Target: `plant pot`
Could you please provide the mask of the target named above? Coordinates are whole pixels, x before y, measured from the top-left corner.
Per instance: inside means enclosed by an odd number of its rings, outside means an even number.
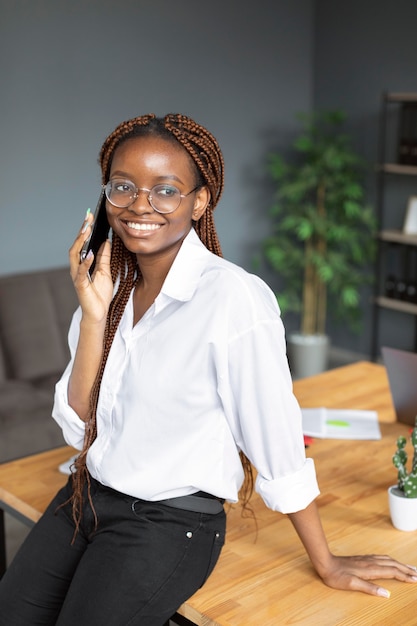
[[[406,531],[413,531],[417,530],[417,498],[407,498],[397,485],[395,485],[388,488],[389,509],[393,526],[399,530]]]
[[[314,375],[326,370],[328,366],[328,362],[329,340],[328,336],[319,334],[313,335],[306,335],[299,333],[291,333],[287,339],[287,346],[288,358],[292,377],[296,379]]]

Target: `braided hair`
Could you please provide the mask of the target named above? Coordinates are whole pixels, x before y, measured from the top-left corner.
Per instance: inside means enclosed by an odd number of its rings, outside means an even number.
[[[224,162],[220,148],[215,138],[208,130],[185,115],[177,114],[168,114],[161,119],[152,114],[147,114],[120,123],[104,142],[99,154],[99,163],[101,168],[103,185],[108,182],[113,158],[118,147],[127,140],[138,137],[153,136],[181,145],[189,155],[194,166],[197,185],[207,187],[210,197],[208,206],[202,216],[193,225],[200,239],[210,251],[222,257],[221,249],[213,219],[213,211],[221,196],[224,185]],[[86,464],[87,453],[97,435],[96,413],[102,377],[112,343],[131,292],[141,277],[135,254],[128,251],[117,234],[113,233],[110,265],[113,283],[118,282],[118,289],[110,305],[107,317],[102,358],[90,396],[90,410],[86,425],[83,449],[74,463],[73,479],[72,511],[75,527],[75,538],[80,526],[84,487],[87,486],[88,499],[97,524],[97,520],[90,493],[90,482]],[[241,459],[245,474],[245,481],[240,493],[245,507],[253,491],[253,477],[251,464],[242,452]]]

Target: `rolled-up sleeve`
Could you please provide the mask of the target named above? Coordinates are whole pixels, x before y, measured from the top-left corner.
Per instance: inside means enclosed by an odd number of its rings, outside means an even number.
[[[82,449],[83,445],[85,430],[85,423],[80,419],[78,415],[70,406],[68,402],[68,384],[73,365],[74,356],[78,342],[80,317],[81,313],[79,308],[74,314],[69,330],[68,337],[71,359],[67,366],[65,371],[55,387],[54,403],[52,412],[52,416],[61,428],[63,433],[63,436],[67,444],[77,449]]]
[[[301,410],[292,390],[292,382],[286,355],[284,327],[278,313],[275,319],[258,321],[253,327],[233,339],[229,346],[230,378],[234,401],[234,432],[237,443],[255,467],[257,472],[255,488],[269,508],[285,513],[291,513],[306,508],[319,494],[314,463],[312,459],[306,458],[302,426]]]
[[[279,511],[283,513],[291,513],[305,508],[313,499],[319,495],[319,489],[317,483],[314,461],[308,457],[300,469],[288,475],[282,476],[275,479],[267,480],[258,475],[256,481],[256,490],[270,509]]]

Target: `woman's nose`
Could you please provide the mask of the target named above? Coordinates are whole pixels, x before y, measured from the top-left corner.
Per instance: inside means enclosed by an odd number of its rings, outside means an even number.
[[[149,201],[149,190],[145,189],[138,189],[134,201],[128,208],[130,210],[137,213],[149,212],[153,212],[154,210]]]

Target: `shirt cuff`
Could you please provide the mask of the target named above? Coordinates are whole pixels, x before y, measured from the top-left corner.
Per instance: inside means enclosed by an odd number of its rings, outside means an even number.
[[[320,493],[317,481],[314,462],[312,458],[307,458],[301,469],[294,473],[271,480],[267,480],[258,475],[256,480],[255,489],[263,499],[267,507],[271,509],[285,514],[292,513],[305,509]]]

